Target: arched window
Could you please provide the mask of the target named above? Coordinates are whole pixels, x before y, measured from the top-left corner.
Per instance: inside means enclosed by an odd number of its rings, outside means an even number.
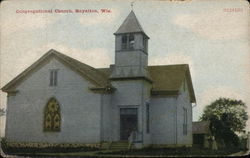
[[[51,98],[48,102],[45,108],[44,113],[44,131],[53,132],[59,132],[60,130],[61,124],[60,107],[56,99],[55,98]]]

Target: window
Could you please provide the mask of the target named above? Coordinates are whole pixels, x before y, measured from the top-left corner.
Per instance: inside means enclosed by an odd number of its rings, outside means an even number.
[[[144,35],[143,40],[143,47],[146,52],[147,50],[147,39]]]
[[[61,122],[60,111],[60,107],[56,99],[55,98],[51,98],[48,102],[46,106],[45,105],[44,116],[44,131],[53,132],[59,132],[60,130]]]
[[[132,49],[134,48],[134,43],[135,43],[134,39],[134,35],[131,35],[130,33],[129,38],[129,48]]]
[[[50,86],[56,86],[57,84],[57,80],[58,70],[57,69],[54,69],[50,70]]]
[[[150,125],[149,127],[150,121],[150,107],[149,103],[146,103],[146,120],[147,118],[146,123],[146,132],[149,133],[150,131]]]
[[[183,108],[183,134],[186,135],[187,135],[187,109],[185,108]]]
[[[122,38],[122,49],[126,49],[127,47],[127,35],[123,35]]]
[[[122,38],[122,43],[121,48],[124,49],[134,49],[134,42],[135,44],[134,35],[133,34],[129,34],[127,35],[123,35]]]

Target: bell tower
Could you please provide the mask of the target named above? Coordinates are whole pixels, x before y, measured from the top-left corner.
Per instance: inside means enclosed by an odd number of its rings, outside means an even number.
[[[114,33],[115,37],[115,65],[112,67],[112,71],[111,78],[126,78],[141,77],[150,78],[147,71],[148,61],[148,42],[149,38],[143,30],[133,11],[133,9],[130,13],[116,32]]]
[[[146,109],[146,104],[150,99],[150,91],[152,87],[152,81],[148,71],[148,42],[149,38],[143,30],[133,11],[132,10],[117,31],[114,33],[115,37],[115,64],[110,66],[111,73],[110,78],[111,84],[116,90],[112,94],[112,101],[111,105],[112,109],[117,112],[112,113],[111,120],[114,120],[113,124],[112,133],[113,140],[128,140],[129,137],[132,131],[137,131],[141,138],[146,137],[145,131],[146,129],[145,122],[146,114],[144,109]],[[126,118],[127,114],[128,115],[134,118],[126,119]],[[130,122],[126,122],[126,120],[130,120]]]

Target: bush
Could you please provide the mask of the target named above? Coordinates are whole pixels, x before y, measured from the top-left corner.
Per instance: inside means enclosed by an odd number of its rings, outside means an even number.
[[[7,142],[5,138],[2,138],[0,144],[1,142],[1,147],[3,151],[5,151],[7,147]]]
[[[230,148],[239,146],[240,141],[238,136],[233,131],[229,129],[230,130],[226,130],[224,131],[222,136],[221,137],[224,141],[227,148]]]
[[[37,143],[31,142],[33,143],[21,142],[11,142],[7,141],[4,137],[4,139],[2,139],[1,143],[3,151],[8,154],[15,153],[61,153],[76,152],[95,151],[100,149],[100,145],[98,144],[89,144],[69,143]]]

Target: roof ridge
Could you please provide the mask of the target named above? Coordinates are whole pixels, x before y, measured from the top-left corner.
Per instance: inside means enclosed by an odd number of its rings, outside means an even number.
[[[75,61],[79,63],[94,69],[96,69],[92,67],[84,63],[83,63],[80,61],[71,57],[59,52],[55,50],[54,51],[53,49],[54,53],[56,53],[70,59],[71,60]]]
[[[188,66],[190,64],[170,64],[168,65],[148,65],[148,67],[158,67],[171,66]]]
[[[54,52],[59,54],[69,59],[75,61],[73,62],[77,62],[77,63],[89,68],[93,70],[102,73],[100,74],[107,76],[104,74],[99,70],[97,69],[99,68],[95,68],[78,60],[69,56],[66,55],[55,50],[53,50]]]
[[[46,58],[52,54],[52,50],[53,51],[55,50],[51,49],[49,51],[44,54],[37,60],[32,64],[26,68],[19,74],[13,79],[6,84],[2,87],[1,88],[2,91],[6,91],[7,89],[11,88],[11,86],[15,85],[17,81],[18,82],[21,79],[25,77],[33,68],[34,67],[35,67]]]
[[[171,64],[169,65],[149,65],[146,67],[159,67],[172,66],[189,66],[189,64]],[[94,68],[99,70],[100,69],[110,69],[110,67],[101,67],[99,68]]]
[[[66,55],[55,50],[53,51],[55,52],[53,53],[58,54],[64,58],[67,58],[67,60],[71,60],[71,61],[76,63],[77,65],[78,66],[82,66],[86,68],[96,72],[98,75],[101,75],[101,78],[100,76],[98,77],[98,81],[99,81],[103,82],[100,84],[104,84],[106,82],[103,80],[107,80],[107,76],[104,73],[97,69],[82,62],[78,60]],[[96,78],[91,77],[86,71],[90,71],[89,70],[85,70],[80,67],[78,67],[80,70],[84,71],[84,74],[92,79],[92,80],[96,81]],[[96,75],[95,77],[97,77]]]
[[[84,76],[91,81],[97,86],[99,86],[103,87],[106,85],[108,78],[104,73],[97,69],[81,62],[64,54],[57,51],[53,49],[51,49],[43,55],[31,65],[27,68],[24,70],[18,75],[4,86],[1,89],[4,91],[6,91],[15,85],[19,82],[23,80],[28,74],[46,59],[52,56],[54,56],[61,60],[73,68]]]
[[[140,23],[135,14],[132,10],[122,23],[118,29],[114,34],[118,34],[131,33],[140,32],[147,36],[149,38],[144,31]]]
[[[137,17],[133,11],[132,9],[131,14],[132,12],[135,17],[135,22],[136,20],[137,24],[142,31],[143,33],[144,31],[140,23],[137,18]]]

